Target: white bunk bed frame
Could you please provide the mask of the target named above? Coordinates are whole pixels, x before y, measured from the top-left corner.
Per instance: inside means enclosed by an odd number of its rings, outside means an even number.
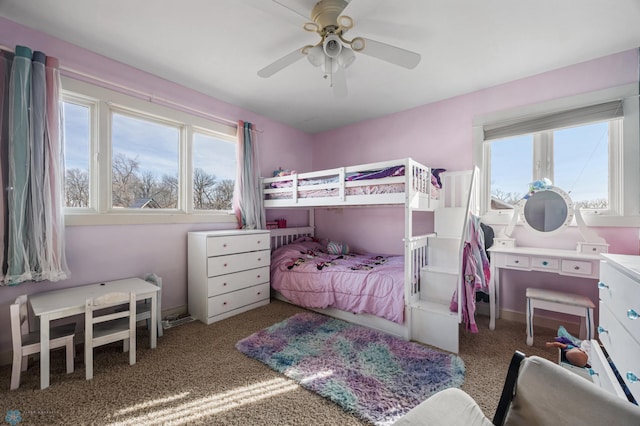
[[[404,298],[405,302],[404,323],[400,324],[369,314],[356,314],[333,308],[317,309],[312,310],[334,317],[389,333],[407,340],[412,340],[411,307],[420,299],[421,277],[420,270],[428,264],[428,243],[433,234],[413,236],[413,211],[433,211],[439,207],[463,207],[468,201],[468,190],[471,172],[446,172],[441,175],[443,186],[437,199],[432,197],[431,168],[423,165],[409,158],[399,160],[380,162],[270,178],[261,178],[264,208],[291,208],[300,207],[309,209],[309,225],[305,227],[271,229],[271,247],[272,251],[303,236],[315,236],[314,207],[380,206],[389,205],[404,206],[404,224]],[[405,175],[401,176],[370,180],[345,181],[345,176],[349,173],[381,169],[400,165],[405,165]],[[353,186],[381,185],[390,183],[404,183],[405,191],[400,193],[361,195],[346,195],[346,188]],[[337,189],[339,195],[330,197],[308,198],[298,197],[299,192],[312,189]],[[303,179],[325,178],[338,176],[335,182],[300,187],[299,182]],[[272,188],[271,183],[291,181],[293,186],[285,188]],[[270,194],[288,194],[288,199],[269,199]],[[281,293],[272,290],[274,298],[290,303]]]

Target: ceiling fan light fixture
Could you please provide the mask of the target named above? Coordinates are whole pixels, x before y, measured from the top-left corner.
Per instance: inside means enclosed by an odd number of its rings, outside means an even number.
[[[308,50],[307,55],[308,60],[313,66],[318,67],[323,66],[325,62],[325,54],[322,45],[316,45]]]
[[[357,37],[352,40],[350,44],[352,49],[357,52],[361,51],[365,48],[366,44],[364,39],[360,37]]]
[[[348,67],[355,61],[355,55],[352,49],[350,49],[346,47],[344,47],[340,53],[337,60],[338,63],[341,67],[346,69]]]
[[[339,37],[335,33],[331,33],[324,38],[323,44],[323,48],[326,55],[331,58],[334,59],[338,57],[343,49],[342,43]]]

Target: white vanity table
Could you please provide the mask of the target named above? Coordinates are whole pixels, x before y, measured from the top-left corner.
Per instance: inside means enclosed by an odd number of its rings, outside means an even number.
[[[494,239],[494,245],[489,250],[491,254],[491,274],[489,286],[490,296],[490,329],[495,329],[495,319],[499,317],[500,273],[502,269],[508,269],[524,271],[542,271],[567,276],[580,277],[594,280],[593,286],[599,277],[601,253],[608,252],[608,244],[594,232],[586,227],[580,214],[579,209],[575,209],[572,201],[568,194],[558,188],[550,186],[529,193],[527,198],[516,206],[511,222],[502,235]],[[518,247],[515,239],[511,238],[514,227],[520,221],[530,231],[538,235],[553,236],[565,230],[573,222],[574,218],[584,241],[578,242],[575,250],[523,247]]]
[[[495,329],[495,320],[499,315],[500,304],[498,299],[500,292],[500,269],[508,269],[524,271],[542,271],[561,275],[582,277],[597,280],[599,276],[599,263],[601,258],[599,254],[581,253],[576,250],[549,249],[526,247],[504,247],[499,245],[490,248],[491,258],[490,297],[490,329]],[[593,285],[597,285],[594,280]]]

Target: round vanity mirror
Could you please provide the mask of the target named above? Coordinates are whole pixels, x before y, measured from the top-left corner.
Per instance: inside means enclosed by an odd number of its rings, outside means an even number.
[[[520,213],[524,223],[529,229],[535,231],[548,235],[552,235],[561,231],[571,224],[574,216],[574,210],[572,201],[568,194],[556,187],[552,187],[547,189],[539,190],[530,195],[522,207]]]

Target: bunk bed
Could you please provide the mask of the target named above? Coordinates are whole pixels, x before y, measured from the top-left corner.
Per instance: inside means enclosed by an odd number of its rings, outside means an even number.
[[[428,245],[434,234],[413,235],[413,211],[435,211],[438,207],[466,205],[470,172],[440,173],[444,169],[433,169],[408,158],[402,159],[303,173],[276,171],[274,177],[260,179],[265,209],[280,208],[305,208],[309,210],[309,226],[304,227],[271,229],[272,265],[272,290],[275,298],[351,322],[377,329],[409,340],[415,338],[411,325],[411,308],[420,298],[422,269],[429,263]],[[366,254],[364,259],[356,259],[336,253],[327,253],[326,242],[321,243],[315,236],[313,208],[321,207],[376,206],[393,205],[404,208],[404,255],[386,257],[381,264],[375,264],[377,255]],[[366,276],[362,279],[369,282],[369,287],[341,286],[332,279],[330,286],[343,294],[334,296],[323,294],[309,282],[296,282],[295,273],[306,278],[315,269],[322,274],[324,268],[317,267],[324,262],[334,263],[326,271],[342,268],[342,273],[346,270]],[[371,306],[377,303],[354,300],[355,293],[372,294],[375,287],[383,287],[390,304],[397,305],[391,313]],[[362,264],[372,263],[374,267],[367,271],[354,271],[353,263]],[[379,269],[385,278],[377,279],[370,275]],[[313,299],[312,292],[318,293],[316,304],[304,302]],[[304,287],[313,289],[307,295],[300,291]],[[340,297],[350,299],[338,304],[334,302]],[[292,274],[285,278],[285,268]],[[378,299],[386,297],[377,294]]]

